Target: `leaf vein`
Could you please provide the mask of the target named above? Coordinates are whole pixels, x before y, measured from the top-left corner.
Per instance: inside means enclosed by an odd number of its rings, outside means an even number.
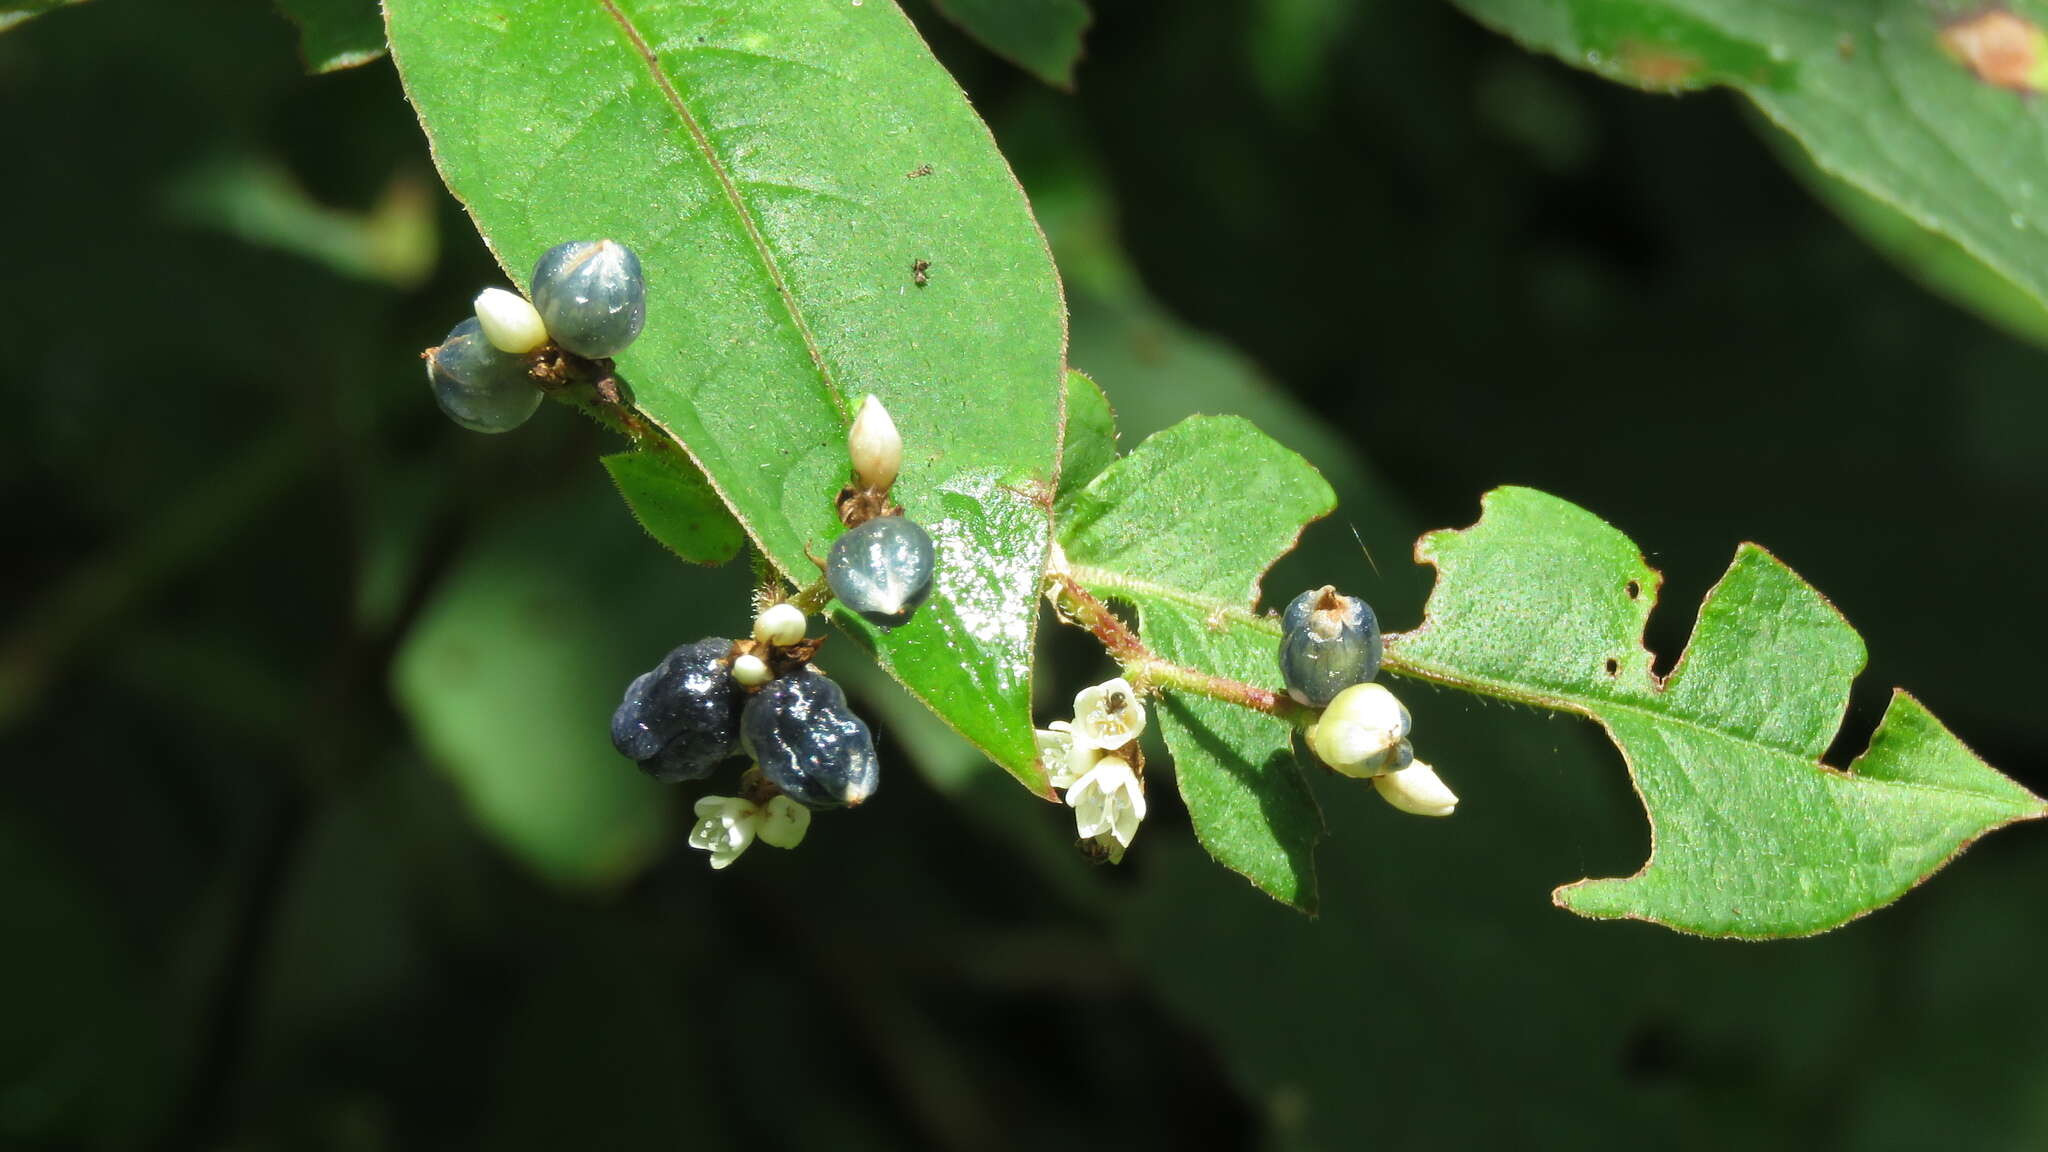
[[[681,96],[653,48],[616,0],[597,0],[613,21],[618,25],[633,50],[642,58],[651,76],[709,168],[736,215],[813,362],[820,379],[844,419],[849,418],[846,402],[834,381],[818,343],[778,261],[743,194],[704,129]]]

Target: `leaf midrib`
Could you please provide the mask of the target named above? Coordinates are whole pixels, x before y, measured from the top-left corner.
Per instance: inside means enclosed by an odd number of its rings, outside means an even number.
[[[731,176],[702,127],[681,96],[650,44],[617,0],[598,0],[599,4],[622,31],[631,49],[639,56],[693,144],[711,170],[800,337],[824,387],[843,420],[850,418],[847,406],[800,305],[741,190]]]
[[[1538,692],[1506,681],[1461,674],[1441,665],[1430,665],[1406,659],[1396,649],[1401,640],[1416,633],[1390,635],[1383,668],[1396,675],[1435,682],[1512,701],[1580,715],[1604,724],[1603,712],[1625,712],[1651,723],[1684,729],[1776,755],[1790,757],[1828,773],[1861,783],[1878,783],[1994,802],[1999,798],[1980,792],[1917,781],[1894,780],[1860,775],[1794,751],[1755,740],[1739,733],[1629,702],[1575,694]],[[1278,637],[1279,621],[1198,593],[1087,565],[1069,565],[1068,573],[1085,587],[1115,595],[1149,596],[1185,605],[1207,616],[1220,616]]]

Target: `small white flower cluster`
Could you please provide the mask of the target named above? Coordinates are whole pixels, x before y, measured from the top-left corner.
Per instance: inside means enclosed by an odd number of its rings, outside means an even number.
[[[1408,736],[1411,729],[1411,714],[1382,684],[1369,682],[1354,685],[1339,693],[1307,732],[1307,741],[1318,758],[1335,771],[1355,778],[1370,779],[1383,799],[1401,811],[1424,816],[1449,816],[1459,801],[1428,764],[1416,760]]]
[[[1137,741],[1146,726],[1146,710],[1131,685],[1121,677],[1084,690],[1075,697],[1073,722],[1059,721],[1036,733],[1040,755],[1051,785],[1065,791],[1065,801],[1075,812],[1078,837],[1115,863],[1121,861],[1147,811],[1142,775],[1143,758]]]
[[[710,852],[710,866],[717,870],[727,867],[757,839],[774,847],[793,850],[802,841],[811,821],[811,811],[785,795],[777,795],[758,805],[742,797],[704,796],[696,802],[695,811],[698,821],[687,839],[690,847]]]

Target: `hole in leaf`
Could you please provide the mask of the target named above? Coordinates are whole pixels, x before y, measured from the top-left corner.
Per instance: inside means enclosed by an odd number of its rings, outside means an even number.
[[[1635,600],[1639,598],[1641,593],[1640,583],[1635,580],[1630,580],[1625,587],[1626,594],[1631,600]]]
[[[1620,662],[1615,658],[1609,657],[1605,663],[1605,669],[1607,674],[1611,676],[1618,675],[1620,668]]]

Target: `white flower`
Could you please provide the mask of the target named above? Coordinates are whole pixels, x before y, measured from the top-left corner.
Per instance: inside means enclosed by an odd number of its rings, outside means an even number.
[[[704,796],[695,803],[695,812],[699,819],[688,838],[690,847],[710,852],[712,869],[723,869],[729,865],[754,842],[761,823],[761,809],[745,799],[736,797]]]
[[[1070,723],[1056,720],[1046,729],[1034,730],[1041,762],[1046,770],[1049,785],[1059,789],[1069,789],[1093,767],[1103,754],[1100,750],[1079,745],[1074,738]]]
[[[801,843],[811,823],[811,811],[787,795],[772,797],[762,808],[758,824],[758,837],[761,842],[782,849],[793,849]]]
[[[855,475],[863,487],[885,492],[892,486],[899,472],[903,455],[903,441],[892,419],[878,399],[871,394],[866,396],[849,431],[848,448]]]
[[[1373,780],[1374,787],[1386,801],[1402,811],[1417,815],[1439,817],[1451,815],[1459,801],[1428,764],[1416,760],[1406,767],[1377,776]]]
[[[1138,738],[1146,726],[1145,709],[1131,685],[1124,678],[1117,678],[1084,690],[1076,696],[1072,738],[1077,746],[1110,751],[1122,748]]]
[[[1104,833],[1083,844],[1084,855],[1093,856],[1098,853],[1111,864],[1120,864],[1125,854],[1125,848],[1111,833]]]
[[[1411,729],[1410,714],[1384,686],[1369,682],[1351,686],[1338,694],[1307,734],[1308,743],[1318,757],[1335,771],[1358,778],[1371,778],[1397,766],[1399,748]]]
[[[712,869],[722,869],[728,866],[756,840],[774,847],[786,849],[795,848],[803,840],[811,821],[811,811],[786,795],[777,795],[761,806],[739,797],[705,796],[696,802],[695,811],[699,819],[687,840],[691,847],[710,852]]]
[[[533,304],[516,293],[499,288],[487,288],[475,299],[474,306],[480,328],[488,341],[501,351],[516,355],[526,354],[546,343],[549,337],[541,317]]]
[[[1087,840],[1107,836],[1121,847],[1128,848],[1147,810],[1142,785],[1129,762],[1116,754],[1103,757],[1067,791],[1066,802],[1075,812],[1078,837]]]

